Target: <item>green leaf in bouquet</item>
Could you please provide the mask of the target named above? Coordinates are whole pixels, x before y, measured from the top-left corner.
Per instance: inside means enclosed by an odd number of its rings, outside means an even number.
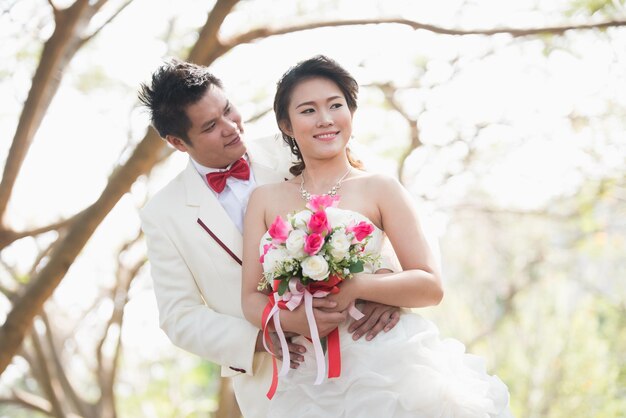
[[[358,273],[363,271],[364,269],[364,265],[363,261],[359,260],[358,261],[351,263],[349,267],[349,271],[352,273]]]
[[[288,287],[289,281],[289,279],[282,279],[280,283],[278,289],[278,293],[281,297],[284,294]]]

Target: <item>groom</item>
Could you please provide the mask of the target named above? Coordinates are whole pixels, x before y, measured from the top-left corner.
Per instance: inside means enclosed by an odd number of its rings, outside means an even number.
[[[260,330],[244,319],[241,304],[241,261],[243,216],[249,195],[257,185],[284,180],[290,176],[287,169],[289,161],[288,148],[280,145],[277,138],[267,138],[246,144],[243,137],[244,130],[240,114],[224,93],[221,81],[210,73],[206,67],[171,59],[154,72],[150,85],[141,85],[140,99],[150,112],[152,125],[171,146],[189,155],[189,162],[184,170],[152,198],[141,211],[142,226],[146,239],[161,327],[176,346],[222,366],[222,376],[231,376],[236,397],[244,418],[265,417],[268,403],[265,394],[271,381],[271,358],[263,348]],[[397,309],[380,304],[369,304],[363,309],[366,317],[351,327],[355,339],[366,333],[370,339],[381,330],[393,327],[397,321]],[[315,316],[321,336],[326,335],[346,319],[346,312],[330,312],[322,309],[334,307],[327,299],[317,299],[315,307]],[[305,335],[309,333],[305,313],[299,308],[282,314],[286,331]],[[291,344],[290,351],[294,351],[292,367],[296,368],[301,357],[297,352],[302,347]]]

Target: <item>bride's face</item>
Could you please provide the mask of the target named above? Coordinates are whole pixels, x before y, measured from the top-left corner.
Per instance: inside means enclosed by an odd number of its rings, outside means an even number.
[[[345,149],[352,133],[352,113],[349,109],[342,91],[334,82],[325,78],[317,77],[302,81],[293,90],[288,109],[290,126],[282,127],[284,131],[295,138],[304,159],[327,159],[341,154],[345,155]]]

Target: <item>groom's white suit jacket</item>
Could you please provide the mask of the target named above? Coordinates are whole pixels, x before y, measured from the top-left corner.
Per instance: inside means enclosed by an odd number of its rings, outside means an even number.
[[[255,344],[259,330],[244,318],[241,305],[241,266],[204,228],[199,221],[209,228],[236,257],[242,259],[242,235],[198,173],[190,161],[185,169],[165,187],[154,196],[141,211],[142,227],[146,238],[161,327],[176,346],[222,366],[222,376],[231,376],[238,403],[245,418],[266,416],[268,401],[265,395],[271,381],[271,357],[265,353],[254,353]],[[287,151],[277,143],[278,139],[268,138],[248,143],[248,155],[257,185],[282,181],[289,176]]]

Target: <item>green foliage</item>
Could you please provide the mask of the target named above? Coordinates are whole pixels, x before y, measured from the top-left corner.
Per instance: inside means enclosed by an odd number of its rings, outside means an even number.
[[[282,296],[285,292],[287,289],[289,285],[289,279],[285,279],[281,281],[278,288],[278,294]]]
[[[615,348],[625,349],[623,342],[626,334],[620,314],[601,298],[587,297],[577,301],[569,298],[577,292],[565,276],[550,283],[546,282],[527,292],[519,298],[516,318],[509,318],[493,340],[510,342],[496,348],[505,359],[495,371],[509,386],[515,416],[538,416],[550,418],[620,417],[619,412],[626,409],[626,401],[620,391],[623,386],[624,363],[613,354]],[[602,310],[609,316],[602,326],[597,319]],[[614,341],[616,337],[621,341],[616,348]]]
[[[613,15],[621,11],[626,3],[624,0],[573,0],[570,6],[569,13],[571,15],[582,13],[592,15],[598,12],[608,16]]]
[[[181,355],[156,364],[147,364],[144,373],[145,384],[141,385],[135,384],[131,388],[121,381],[116,389],[118,396],[118,415],[123,417],[148,416],[168,418],[173,417],[209,417],[217,409],[218,403],[217,396],[220,382],[219,367],[216,365],[185,353],[178,353]]]
[[[93,66],[86,71],[78,75],[75,81],[75,85],[78,90],[84,93],[88,93],[97,89],[109,89],[117,85],[110,77],[107,73],[106,70],[98,66]]]
[[[626,244],[623,233],[623,188],[621,179],[606,178],[584,182],[577,194],[549,203],[543,214],[521,216],[515,213],[481,213],[471,219],[458,215],[449,228],[441,249],[446,258],[446,299],[442,307],[448,311],[439,312],[444,333],[468,342],[485,330],[491,330],[469,350],[484,356],[492,365],[491,371],[499,376],[509,386],[513,411],[519,417],[575,418],[598,417],[615,418],[623,416],[626,405],[626,316],[624,304],[626,290],[621,279],[626,272],[623,262]],[[483,195],[483,205],[494,204]]]
[[[50,416],[33,410],[22,408],[21,406],[13,405],[6,405],[0,404],[0,418],[47,418]]]
[[[363,261],[359,260],[349,265],[349,269],[350,273],[358,273],[364,271],[364,265]]]

